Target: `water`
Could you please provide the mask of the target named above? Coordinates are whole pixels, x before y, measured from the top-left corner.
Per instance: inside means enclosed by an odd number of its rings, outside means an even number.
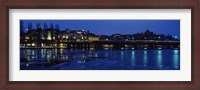
[[[21,49],[20,52],[20,69],[23,70],[180,70],[180,50],[96,50],[92,51],[88,50],[77,50],[57,49]]]

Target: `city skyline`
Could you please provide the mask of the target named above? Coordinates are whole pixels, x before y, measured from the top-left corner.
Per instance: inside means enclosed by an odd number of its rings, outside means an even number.
[[[20,20],[20,70],[180,70],[180,40],[178,36],[180,36],[180,20],[50,20]],[[149,24],[146,26],[144,25]]]
[[[97,35],[110,35],[118,33],[121,34],[132,34],[145,31],[148,29],[151,31],[157,33],[155,34],[160,34],[176,36],[178,38],[180,38],[180,20],[20,20],[23,21],[24,30],[26,30],[28,28],[28,24],[30,23],[32,24],[32,28],[36,29],[38,23],[42,25],[42,29],[43,28],[45,22],[46,23],[46,27],[51,27],[50,24],[53,24],[54,29],[56,25],[58,25],[61,31],[67,29],[67,28],[71,30],[88,30],[91,32],[96,34]]]

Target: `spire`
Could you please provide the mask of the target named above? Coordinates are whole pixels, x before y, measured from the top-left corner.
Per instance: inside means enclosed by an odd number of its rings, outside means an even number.
[[[150,32],[148,28],[147,28],[146,32]]]
[[[151,32],[149,30],[147,27],[147,30],[145,32],[146,34]]]

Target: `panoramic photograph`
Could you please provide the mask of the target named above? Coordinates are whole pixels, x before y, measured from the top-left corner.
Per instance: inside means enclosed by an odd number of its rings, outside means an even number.
[[[20,64],[20,70],[180,70],[180,20],[117,20],[110,20],[104,19],[106,20],[20,20]]]

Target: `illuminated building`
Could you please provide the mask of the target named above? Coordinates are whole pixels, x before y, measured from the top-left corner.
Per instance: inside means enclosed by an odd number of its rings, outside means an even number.
[[[99,41],[99,37],[95,36],[89,36],[88,39],[90,41]]]
[[[22,32],[24,31],[23,27],[21,28],[20,33],[20,46],[23,47],[34,47],[57,48],[82,49],[87,49],[94,50],[102,48],[109,49],[115,49],[120,48],[129,49],[144,48],[149,49],[149,47],[162,49],[166,47],[175,48],[173,47],[180,48],[180,45],[176,46],[172,45],[166,46],[165,47],[161,44],[151,45],[145,44],[143,45],[139,44],[135,46],[133,43],[137,41],[142,42],[147,42],[145,41],[151,42],[168,41],[170,41],[172,44],[174,40],[179,42],[179,40],[170,35],[164,36],[166,35],[160,34],[156,34],[152,32],[147,29],[143,34],[143,32],[134,34],[115,34],[108,36],[110,35],[97,35],[88,31],[84,30],[72,30],[68,29],[59,31],[59,27],[57,24],[54,29],[53,23],[52,25],[51,23],[50,28],[45,24],[44,24],[43,30],[41,24],[37,23],[37,29],[33,29],[31,22],[30,24],[29,22],[27,31]],[[121,42],[125,42],[124,44],[120,44]],[[102,43],[102,42],[108,42],[103,44]],[[116,43],[120,43],[117,46]],[[22,23],[21,26],[23,26]]]

